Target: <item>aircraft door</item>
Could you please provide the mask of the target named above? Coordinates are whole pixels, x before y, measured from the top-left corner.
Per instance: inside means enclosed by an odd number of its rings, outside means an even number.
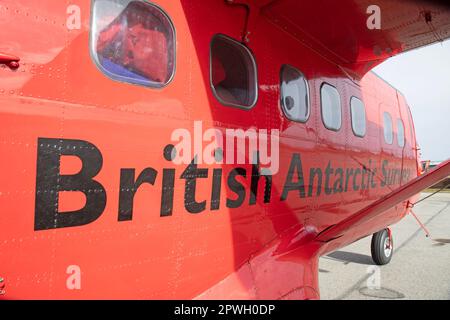
[[[344,193],[345,195],[344,200],[346,211],[352,213],[356,212],[378,198],[378,192],[377,169],[380,164],[380,146],[378,129],[378,111],[376,99],[372,92],[363,91],[359,85],[350,81],[345,81],[345,109],[349,110],[348,120],[349,126],[347,130]]]

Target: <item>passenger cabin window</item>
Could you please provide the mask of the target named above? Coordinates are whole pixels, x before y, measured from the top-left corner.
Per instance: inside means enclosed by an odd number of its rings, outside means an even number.
[[[364,137],[366,133],[366,120],[365,107],[362,101],[356,97],[352,97],[350,101],[352,130],[354,134],[359,137]]]
[[[326,83],[324,83],[321,88],[321,107],[322,119],[324,124],[327,129],[337,131],[341,128],[341,122],[342,114],[340,96],[338,90],[334,87]]]
[[[255,60],[247,47],[240,43],[226,36],[218,34],[214,36],[211,43],[210,56],[210,77],[211,85],[214,95],[221,103],[225,105],[249,109],[255,105],[257,100],[257,72]]]
[[[397,137],[398,143],[400,147],[404,147],[405,143],[405,133],[403,121],[400,119],[398,119],[397,122]]]
[[[284,65],[281,70],[281,103],[282,109],[287,118],[294,121],[302,122],[306,122],[309,116],[309,90],[307,81],[301,72],[293,67],[288,65]]]
[[[175,70],[175,33],[173,25],[168,16],[158,7],[146,1],[120,0],[95,0],[93,4],[91,33],[91,54],[100,70],[109,77],[115,80],[157,88],[167,85],[173,77]]]
[[[384,138],[386,143],[388,144],[392,144],[393,142],[393,124],[391,115],[387,112],[384,112],[383,116],[384,128]]]

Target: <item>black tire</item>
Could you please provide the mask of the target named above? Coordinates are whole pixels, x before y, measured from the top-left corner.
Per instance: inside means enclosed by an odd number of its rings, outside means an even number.
[[[371,244],[371,253],[373,261],[378,265],[384,265],[388,264],[391,260],[394,251],[393,248],[393,241],[391,236],[390,243],[391,248],[390,252],[386,252],[385,248],[387,239],[389,239],[389,230],[385,229],[373,234]]]

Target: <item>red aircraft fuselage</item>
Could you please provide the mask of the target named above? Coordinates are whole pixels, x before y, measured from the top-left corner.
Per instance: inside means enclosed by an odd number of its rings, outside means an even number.
[[[317,235],[417,177],[420,173],[414,125],[408,105],[403,95],[372,72],[356,80],[322,53],[264,14],[248,17],[245,7],[229,5],[224,1],[154,1],[175,26],[174,76],[160,89],[112,80],[95,61],[92,44],[94,15],[92,0],[74,0],[75,9],[68,9],[66,2],[48,0],[36,2],[5,0],[0,4],[0,51],[20,58],[20,68],[0,67],[0,150],[1,158],[0,193],[0,276],[4,278],[6,298],[246,298],[277,299],[318,298],[318,257],[380,230],[400,220],[408,211],[406,200],[334,240],[322,243],[311,241]],[[184,128],[192,135],[193,157],[197,155],[193,138],[211,128],[218,129],[226,138],[226,129],[279,131],[279,170],[268,178],[259,174],[258,165],[249,163],[175,164],[170,158],[173,131]],[[255,105],[245,109],[223,104],[211,89],[211,40],[218,34],[240,41],[245,27],[251,28],[246,45],[256,62],[258,98]],[[281,107],[280,72],[285,64],[301,71],[307,80],[310,110],[306,122],[296,122],[287,118]],[[328,129],[323,123],[321,88],[325,83],[337,89],[341,106],[341,127],[335,130]],[[350,104],[352,97],[363,101],[367,128],[363,137],[354,134]],[[392,144],[385,141],[384,113],[392,118]],[[80,287],[69,286],[73,269],[81,273]],[[156,73],[164,80],[165,69],[154,67],[141,74]],[[404,125],[404,144],[399,139],[399,121]],[[166,66],[172,57],[151,61]],[[164,37],[148,33],[153,41],[164,41]],[[204,139],[199,142],[202,150],[209,142]],[[134,59],[129,65],[140,67]],[[195,129],[201,122],[201,132]]]

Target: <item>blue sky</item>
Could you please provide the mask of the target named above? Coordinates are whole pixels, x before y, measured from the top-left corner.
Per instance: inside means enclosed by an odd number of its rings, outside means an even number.
[[[403,93],[410,106],[415,124],[417,139],[421,148],[422,160],[429,160],[436,161],[450,158],[450,40],[411,51],[389,59],[373,70]]]

